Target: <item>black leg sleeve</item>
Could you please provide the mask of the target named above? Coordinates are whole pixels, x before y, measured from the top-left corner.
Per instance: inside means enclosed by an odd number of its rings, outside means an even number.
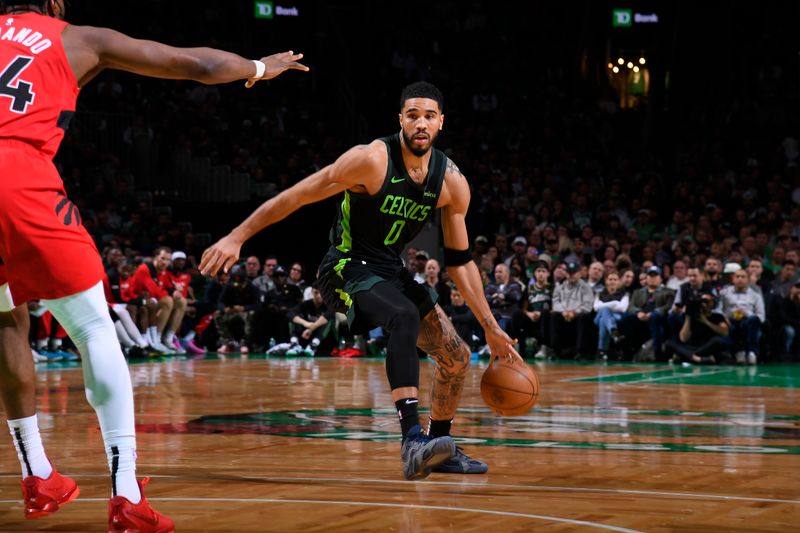
[[[416,347],[420,326],[419,311],[412,301],[405,296],[401,291],[389,283],[382,282],[373,286],[370,290],[356,293],[354,303],[358,312],[367,318],[373,325],[382,327],[389,332],[386,366],[389,383],[392,390],[403,387],[419,387],[419,360]]]

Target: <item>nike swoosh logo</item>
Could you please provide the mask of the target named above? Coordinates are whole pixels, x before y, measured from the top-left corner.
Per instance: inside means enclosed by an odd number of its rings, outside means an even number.
[[[392,177],[391,179],[391,183],[400,183],[406,180],[404,179],[406,178],[400,178]]]
[[[411,400],[407,399],[405,402],[406,406],[407,405],[415,403],[418,403],[418,400]]]

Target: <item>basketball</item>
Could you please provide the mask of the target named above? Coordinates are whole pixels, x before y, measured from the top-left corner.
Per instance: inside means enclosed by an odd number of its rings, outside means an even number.
[[[497,358],[485,371],[481,380],[480,390],[484,402],[500,416],[519,416],[525,414],[536,404],[539,394],[540,385],[538,376],[530,366],[523,362],[517,361],[513,363]]]

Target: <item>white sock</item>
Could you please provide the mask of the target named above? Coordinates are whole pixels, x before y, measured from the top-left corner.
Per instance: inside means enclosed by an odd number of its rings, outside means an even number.
[[[166,346],[170,347],[174,345],[175,333],[174,331],[168,330],[164,333],[164,342]]]
[[[45,453],[39,432],[37,414],[25,418],[7,421],[17,453],[23,478],[33,475],[45,479],[50,478],[52,467]]]
[[[58,338],[54,338],[50,340],[51,351],[60,351],[62,344],[62,339]]]
[[[136,463],[135,436],[117,437],[106,439],[106,450],[112,481],[112,496],[123,496],[136,505],[141,501],[141,494],[136,479]]]
[[[158,343],[159,339],[158,331],[157,330],[157,326],[150,326],[148,329],[149,338],[150,342],[150,345],[153,346]]]
[[[48,339],[40,339],[36,341],[37,351],[47,351]]]
[[[122,325],[133,343],[143,348],[147,346],[147,343],[141,335],[132,318],[127,308],[124,304],[117,304],[112,307],[117,314]]]
[[[299,345],[299,341],[298,337],[294,336],[293,335],[290,339],[290,343],[294,345]]]
[[[321,343],[320,339],[316,338],[313,338],[310,344],[313,349],[316,350],[320,344]]]
[[[124,347],[129,348],[133,347],[135,345],[128,335],[123,324],[119,321],[113,323],[116,331],[118,340]]]
[[[115,477],[116,493],[134,502],[140,501],[140,492],[135,482],[129,479],[135,475],[131,463],[135,461],[135,420],[132,388],[129,370],[123,355],[106,304],[102,282],[98,282],[95,286],[85,291],[59,299],[46,301],[47,306],[62,325],[81,353],[87,400],[96,412],[107,451],[113,467],[113,456],[117,456],[117,469]],[[112,446],[117,449],[117,454],[112,453]]]

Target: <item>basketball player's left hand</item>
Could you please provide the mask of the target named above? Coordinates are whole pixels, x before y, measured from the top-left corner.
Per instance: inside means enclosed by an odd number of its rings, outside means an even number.
[[[227,273],[238,261],[242,242],[228,235],[204,251],[199,268],[202,275],[207,276],[215,276],[220,269]]]
[[[490,358],[490,364],[498,357],[504,357],[510,364],[518,361],[522,362],[522,358],[514,348],[516,341],[510,338],[502,329],[499,325],[495,324],[494,326],[490,327],[485,330],[486,341],[489,346],[491,355]]]
[[[264,75],[260,78],[255,78],[251,79],[246,82],[246,87],[251,88],[257,81],[275,78],[287,70],[292,69],[308,72],[310,69],[298,61],[304,57],[302,53],[295,54],[292,50],[287,52],[279,53],[261,58],[261,61],[265,64],[266,68]]]

